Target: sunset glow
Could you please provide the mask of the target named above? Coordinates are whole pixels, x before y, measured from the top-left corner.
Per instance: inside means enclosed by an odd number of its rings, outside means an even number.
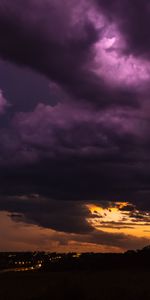
[[[137,210],[136,207],[131,204],[127,202],[116,202],[112,203],[109,203],[107,208],[98,205],[88,204],[87,206],[91,213],[92,214],[88,221],[96,230],[101,230],[105,232],[121,232],[128,235],[133,235],[139,237],[145,237],[149,239],[150,239],[150,212],[145,212]]]

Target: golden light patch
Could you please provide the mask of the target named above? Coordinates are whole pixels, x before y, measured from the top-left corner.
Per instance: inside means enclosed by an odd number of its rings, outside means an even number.
[[[91,216],[86,220],[97,230],[101,230],[105,232],[113,233],[120,232],[129,235],[133,235],[137,237],[143,237],[150,238],[150,212],[140,211],[133,205],[127,202],[115,202],[113,203],[104,203],[104,205],[88,204],[86,206],[89,210],[91,214]]]

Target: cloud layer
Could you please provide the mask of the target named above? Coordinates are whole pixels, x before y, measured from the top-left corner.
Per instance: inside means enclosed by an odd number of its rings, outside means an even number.
[[[19,73],[18,69],[7,63],[8,77],[5,73],[4,62],[0,64],[0,89],[1,87],[1,77],[4,90],[0,94],[0,165],[1,171],[0,178],[1,182],[0,191],[0,209],[11,212],[11,217],[17,219],[21,214],[21,220],[58,231],[78,235],[76,242],[98,243],[98,238],[103,245],[103,232],[96,233],[86,221],[89,213],[85,208],[83,203],[94,201],[130,201],[144,211],[150,211],[150,186],[149,182],[150,172],[150,161],[149,157],[150,143],[149,117],[150,113],[149,97],[150,65],[149,52],[150,54],[149,21],[150,7],[147,1],[137,0],[135,5],[134,1],[122,0],[109,1],[97,0],[82,1],[26,0],[21,5],[19,0],[0,0],[0,58],[21,67],[23,73]],[[124,247],[126,236],[111,234],[104,235],[104,242],[119,247]],[[27,195],[32,194],[42,198],[34,211],[32,205],[33,199],[28,199]],[[13,89],[11,84],[6,85],[7,80],[11,81],[10,73],[15,74]],[[23,72],[23,68],[28,68],[43,75],[36,75],[27,69]],[[26,197],[27,212],[21,197]],[[44,210],[48,209],[48,214],[41,215],[40,209]],[[21,84],[16,85],[20,76]],[[54,204],[57,199],[57,210]],[[5,91],[7,85],[9,91]],[[29,90],[25,92],[27,85]]]

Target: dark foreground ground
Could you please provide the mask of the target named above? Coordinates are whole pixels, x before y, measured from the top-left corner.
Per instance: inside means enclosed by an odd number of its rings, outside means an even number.
[[[23,273],[10,273],[0,274],[0,300],[58,300],[56,299],[83,300],[110,300],[116,299],[122,300],[126,299],[127,300],[145,300],[150,299],[150,271],[140,270],[126,270],[110,271],[89,272],[65,272]]]

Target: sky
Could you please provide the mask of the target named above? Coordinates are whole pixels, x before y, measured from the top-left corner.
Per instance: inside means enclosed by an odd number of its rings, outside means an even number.
[[[0,163],[0,251],[18,251],[39,250],[63,252],[120,252],[144,247],[150,243],[150,98],[150,3],[145,0],[116,0],[26,0],[0,0]]]

